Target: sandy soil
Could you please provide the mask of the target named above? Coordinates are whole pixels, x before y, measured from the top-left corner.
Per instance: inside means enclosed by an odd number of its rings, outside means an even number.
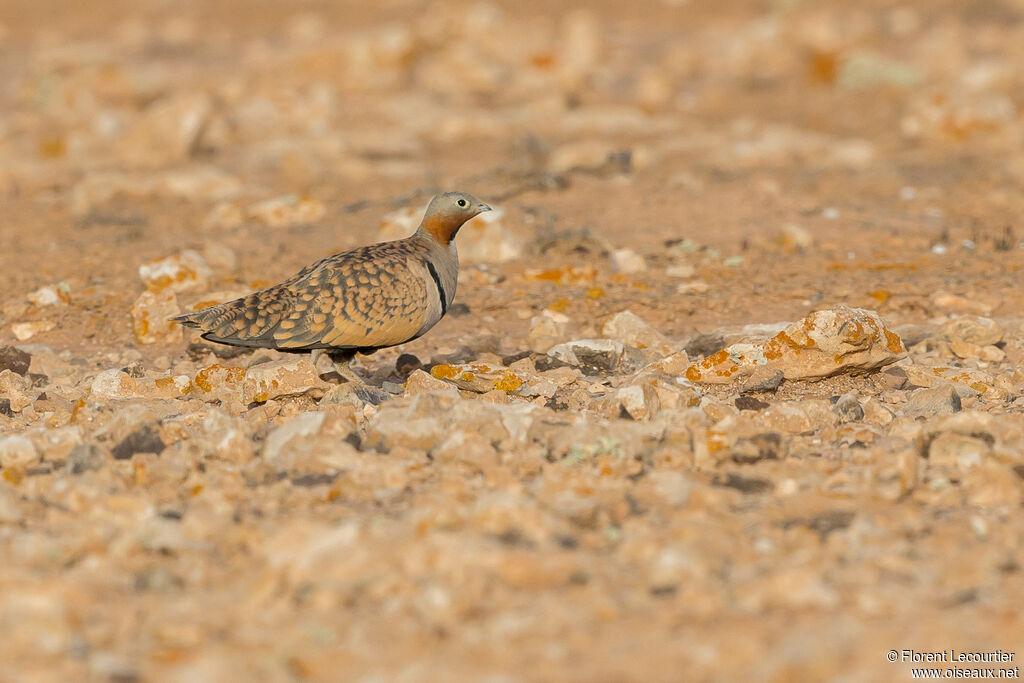
[[[1024,2],[995,2],[594,2],[552,9],[542,2],[55,2],[5,0],[0,9],[0,343],[0,381],[0,680],[910,680],[910,663],[886,661],[887,651],[1013,651],[1018,665],[1022,638],[1024,446],[1024,299],[1018,293],[1024,241]],[[402,231],[401,219],[440,189],[463,189],[502,209],[495,222],[463,230],[458,309],[422,339],[357,360],[358,371],[391,396],[378,404],[274,351],[224,357],[161,323],[168,309],[185,310],[272,283],[324,255]],[[791,376],[775,391],[745,392],[741,378],[716,385],[693,381],[686,365],[733,343],[762,342],[790,322],[839,304],[878,312],[907,347],[891,364],[813,382]],[[649,324],[608,368],[574,367],[552,344],[613,336],[605,323],[625,310]],[[281,370],[273,395],[229,383],[233,367],[247,381]],[[411,377],[396,359],[413,353],[425,368]],[[167,279],[140,277],[140,266],[161,261]]]

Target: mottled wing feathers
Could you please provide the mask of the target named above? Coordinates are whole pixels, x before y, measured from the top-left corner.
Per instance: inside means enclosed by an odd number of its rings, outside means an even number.
[[[182,322],[202,329],[206,339],[230,344],[298,350],[317,348],[370,348],[400,344],[417,336],[423,327],[430,304],[430,293],[423,279],[409,264],[422,263],[427,254],[426,247],[411,239],[363,247],[329,257],[307,267],[285,282],[243,298],[181,317]]]
[[[204,338],[214,341],[244,346],[263,347],[274,347],[273,332],[291,310],[294,293],[283,284],[271,288],[255,292],[242,298],[175,318],[184,324],[202,330]]]
[[[427,288],[421,277],[409,268],[409,258],[420,260],[423,256],[397,245],[401,242],[362,248],[345,253],[347,257],[329,261],[290,286],[296,297],[289,315],[284,318],[273,333],[280,348],[305,348],[320,344],[331,347],[378,347],[398,344],[415,337],[422,327],[429,304]]]

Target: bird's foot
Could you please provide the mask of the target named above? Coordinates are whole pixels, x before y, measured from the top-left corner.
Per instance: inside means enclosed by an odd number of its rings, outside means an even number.
[[[335,362],[334,364],[335,370],[339,376],[356,387],[367,387],[369,386],[350,366],[347,360],[343,362]]]

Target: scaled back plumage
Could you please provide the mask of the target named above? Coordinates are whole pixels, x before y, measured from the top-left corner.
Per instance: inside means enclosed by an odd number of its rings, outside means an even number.
[[[466,193],[454,192],[438,195],[430,202],[417,232],[404,239],[355,248],[315,262],[285,281],[232,301],[173,318],[185,325],[201,330],[203,338],[225,344],[295,351],[322,349],[333,350],[370,350],[400,344],[422,335],[444,315],[456,289],[458,260],[452,239],[466,221],[491,208]]]

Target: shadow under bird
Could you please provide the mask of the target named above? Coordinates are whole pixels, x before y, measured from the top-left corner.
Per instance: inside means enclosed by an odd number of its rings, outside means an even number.
[[[455,296],[458,276],[458,256],[454,238],[464,223],[491,207],[467,193],[449,192],[433,197],[416,232],[405,239],[360,247],[330,256],[307,266],[288,280],[238,299],[173,318],[183,325],[201,330],[203,339],[223,344],[294,352],[311,351],[314,364],[323,352],[331,358],[339,375],[358,385],[364,383],[348,365],[357,352],[365,354],[416,339],[426,333],[445,315]]]

